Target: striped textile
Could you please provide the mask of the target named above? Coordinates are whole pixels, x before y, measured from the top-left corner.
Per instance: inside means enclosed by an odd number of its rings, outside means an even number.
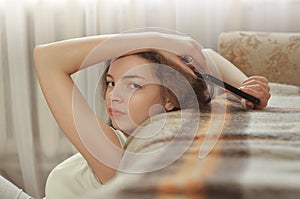
[[[193,113],[187,112],[182,115],[180,112],[168,113],[164,126],[160,133],[152,135],[146,139],[145,136],[151,134],[160,125],[165,116],[160,115],[153,119],[150,125],[146,124],[144,128],[139,129],[134,133],[138,138],[129,139],[127,145],[127,151],[143,154],[152,152],[154,156],[144,156],[138,157],[125,154],[120,168],[129,171],[135,171],[140,174],[120,172],[117,177],[108,184],[106,189],[90,194],[96,198],[137,199],[146,199],[150,198],[165,199],[178,198],[182,199],[237,198],[249,199],[256,198],[272,199],[283,198],[298,198],[300,194],[300,87],[272,83],[271,88],[272,97],[269,106],[263,110],[244,110],[234,96],[227,94],[226,99],[223,95],[214,101],[219,106],[225,100],[225,106],[217,107],[211,116],[209,113],[200,113],[201,121]],[[213,142],[217,141],[212,150],[205,158],[199,158],[199,150],[206,142],[204,140],[207,130],[216,128],[221,125],[222,133],[220,137],[215,134],[209,140]],[[165,165],[160,169],[152,171],[158,165]],[[220,115],[219,119],[213,119],[213,114]],[[194,135],[196,122],[199,127]],[[185,150],[182,146],[189,145]],[[189,118],[183,120],[183,116]],[[221,111],[225,110],[225,114]]]

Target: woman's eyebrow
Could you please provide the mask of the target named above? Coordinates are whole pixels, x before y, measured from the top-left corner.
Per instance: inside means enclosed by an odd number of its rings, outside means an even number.
[[[114,79],[112,75],[108,74],[106,74],[106,78],[109,78]]]
[[[133,79],[133,78],[146,79],[144,77],[137,75],[125,75],[127,76],[123,76],[122,79]]]
[[[147,79],[145,77],[137,75],[126,75],[121,78],[123,79],[135,79],[133,78],[138,79],[136,78],[141,79]],[[106,78],[109,78],[114,79],[112,75],[110,74],[106,74]]]

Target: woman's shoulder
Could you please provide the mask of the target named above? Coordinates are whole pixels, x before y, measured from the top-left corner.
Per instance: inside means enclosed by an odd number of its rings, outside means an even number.
[[[76,153],[74,154],[68,158],[66,159],[55,167],[52,171],[53,173],[53,170],[58,170],[63,169],[67,167],[70,168],[70,167],[74,167],[78,166],[79,163],[80,165],[86,163],[85,159],[83,157],[80,153]]]
[[[52,170],[47,179],[46,186],[46,197],[53,198],[71,198],[76,197],[88,191],[101,187],[101,184],[97,180],[94,175],[92,171],[89,167],[86,161],[80,153],[75,154],[58,165]]]

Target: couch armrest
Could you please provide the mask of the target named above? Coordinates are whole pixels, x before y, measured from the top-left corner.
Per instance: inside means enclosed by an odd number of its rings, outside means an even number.
[[[224,32],[220,34],[218,42],[218,52],[224,57],[234,64],[248,76],[255,75],[261,75],[267,77],[270,82],[274,82],[286,84],[290,84],[300,86],[300,33],[288,33],[246,32],[236,31],[234,32]]]

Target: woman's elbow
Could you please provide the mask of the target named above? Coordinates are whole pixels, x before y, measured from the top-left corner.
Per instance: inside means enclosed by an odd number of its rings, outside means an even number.
[[[41,45],[39,45],[34,48],[33,58],[34,56],[35,67],[37,68],[41,67],[42,63],[45,62],[46,57],[45,54],[46,54],[43,46]]]

